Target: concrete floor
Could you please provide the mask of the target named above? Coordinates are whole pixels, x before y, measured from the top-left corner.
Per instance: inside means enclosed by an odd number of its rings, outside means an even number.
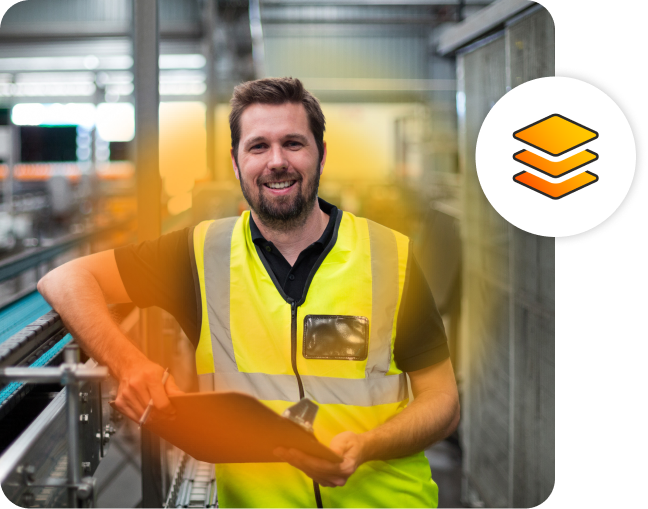
[[[101,462],[95,474],[98,492],[97,506],[104,508],[129,508],[138,507],[141,502],[140,445],[140,435],[135,424],[127,420],[111,439],[108,452]],[[460,495],[461,489],[461,451],[455,442],[446,440],[436,444],[424,452],[430,463],[433,478],[439,487],[439,508],[453,508],[462,507]]]

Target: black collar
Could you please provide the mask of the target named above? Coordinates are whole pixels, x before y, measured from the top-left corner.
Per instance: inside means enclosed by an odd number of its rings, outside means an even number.
[[[338,208],[318,197],[318,202],[322,211],[329,215],[329,221],[322,235],[314,244],[319,244],[323,247],[326,246],[331,238],[335,225],[338,212]],[[252,240],[255,244],[262,245],[269,242],[263,236],[255,222],[251,213],[250,216],[250,229]]]

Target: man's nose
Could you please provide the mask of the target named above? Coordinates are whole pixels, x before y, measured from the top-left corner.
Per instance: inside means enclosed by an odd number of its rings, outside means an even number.
[[[268,164],[269,169],[274,170],[280,170],[288,168],[288,163],[283,150],[282,146],[272,146],[270,152],[270,158]]]

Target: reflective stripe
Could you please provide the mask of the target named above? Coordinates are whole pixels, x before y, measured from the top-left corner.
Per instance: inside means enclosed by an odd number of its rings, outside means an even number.
[[[321,404],[343,404],[366,407],[403,401],[407,396],[407,385],[405,374],[401,374],[369,379],[351,379],[311,376],[301,376],[304,386],[305,396]],[[199,375],[199,385],[210,390],[243,392],[261,400],[299,401],[299,394],[294,375],[273,375],[261,373],[228,372]]]
[[[392,231],[372,221],[367,220],[369,232],[371,253],[372,287],[372,322],[370,328],[370,342],[365,373],[367,377],[383,377],[389,369],[391,358],[392,331],[399,293],[398,282],[398,251],[395,237]]]
[[[204,259],[205,271],[205,289],[207,301],[209,323],[212,336],[212,351],[215,371],[238,371],[235,358],[230,329],[230,256],[232,235],[236,223],[239,218],[234,217],[216,221],[211,224],[207,232],[205,243],[204,252],[208,257]]]
[[[299,401],[299,391],[294,375],[273,375],[262,373],[228,372],[217,372],[199,376],[212,379],[213,390],[218,391],[233,391],[246,393],[258,399],[263,400]]]
[[[367,407],[403,401],[407,396],[407,385],[405,374],[359,379],[352,379],[310,376],[301,376],[306,396],[311,398],[321,404],[342,404]]]

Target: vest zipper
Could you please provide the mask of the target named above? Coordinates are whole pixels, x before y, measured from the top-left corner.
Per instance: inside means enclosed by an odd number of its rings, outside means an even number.
[[[301,379],[297,367],[296,359],[297,355],[297,303],[293,300],[291,303],[291,362],[294,373],[297,379],[299,390],[299,395],[300,401],[304,396],[304,391]],[[313,480],[313,485],[316,502],[318,509],[322,509],[323,505],[321,497],[320,486]]]
[[[291,360],[293,371],[297,379],[299,390],[299,397],[300,399],[304,398],[304,391],[302,383],[300,376],[298,372],[296,359],[297,355],[297,305],[296,301],[292,301],[291,304]]]

